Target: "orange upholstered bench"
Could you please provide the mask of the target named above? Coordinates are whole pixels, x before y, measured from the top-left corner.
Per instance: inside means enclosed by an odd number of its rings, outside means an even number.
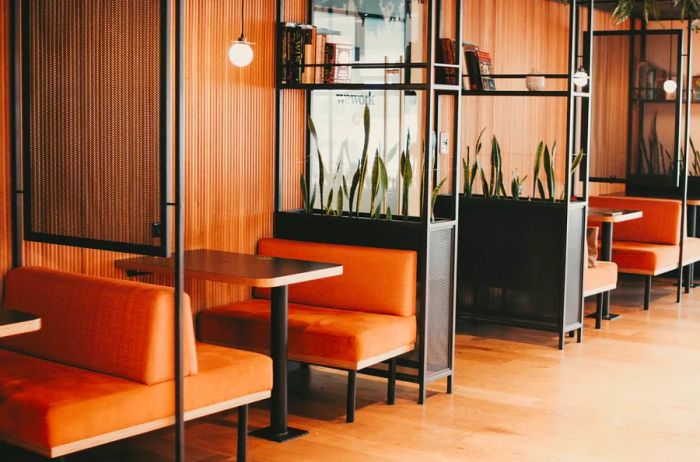
[[[174,421],[174,317],[172,288],[64,273],[38,268],[22,268],[11,271],[5,279],[4,305],[41,316],[43,325],[40,331],[11,338],[0,342],[0,440],[49,457],[60,456],[171,425]],[[204,344],[196,344],[189,301],[186,297],[184,338],[185,362],[185,419],[191,419],[237,407],[239,411],[238,453],[242,460],[245,456],[247,404],[270,397],[272,382],[272,364],[269,358],[260,354]]]
[[[649,310],[652,278],[656,276],[679,268],[680,252],[680,241],[682,225],[682,204],[679,200],[610,196],[597,196],[589,198],[591,207],[627,210],[640,210],[644,213],[642,219],[616,224],[613,238],[612,259],[618,266],[620,273],[645,275],[645,285],[644,308]],[[685,238],[682,267],[700,260],[700,238]]]
[[[273,239],[264,239],[259,242],[258,251],[260,255],[343,264],[343,276],[289,286],[289,329],[288,358],[299,362],[348,370],[347,421],[354,421],[356,378],[356,371],[389,360],[388,402],[393,405],[395,388],[396,357],[414,349],[416,340],[416,253],[407,251],[313,243]],[[263,352],[268,352],[270,341],[270,291],[255,289],[256,299],[203,311],[199,315],[198,321],[200,338],[205,341]]]

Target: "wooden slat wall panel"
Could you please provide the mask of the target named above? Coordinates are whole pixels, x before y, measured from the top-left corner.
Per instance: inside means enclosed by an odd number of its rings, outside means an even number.
[[[622,178],[626,177],[628,116],[629,68],[629,37],[607,37],[594,39],[599,50],[606,52],[596,54],[594,58],[593,79],[597,84],[594,89],[593,121],[591,142],[592,142],[590,165],[591,176],[604,177],[612,175]],[[591,183],[591,194],[602,194],[624,190],[624,186],[604,183]]]
[[[568,6],[553,0],[521,0],[517,2],[506,0],[464,0],[464,40],[472,42],[492,55],[495,73],[527,73],[533,70],[542,73],[566,73],[568,65]],[[503,151],[503,175],[507,186],[516,170],[521,176],[528,175],[524,190],[528,197],[532,192],[532,169],[537,145],[541,139],[550,144],[557,140],[559,154],[557,164],[559,191],[563,186],[564,157],[566,136],[566,98],[494,97],[472,97],[463,100],[462,119],[462,150],[474,145],[481,130],[486,127],[480,160],[489,174],[490,139],[495,133]],[[596,11],[594,17],[596,29],[611,29],[627,26],[615,24],[608,13]],[[500,80],[496,81],[498,89],[526,90],[524,79]],[[551,80],[546,82],[546,90],[566,90],[566,80]]]
[[[187,170],[186,215],[187,224],[186,243],[188,248],[208,248],[233,251],[253,252],[258,238],[271,235],[273,200],[274,121],[274,52],[275,0],[246,3],[246,34],[254,43],[255,59],[249,68],[237,69],[227,59],[228,46],[240,33],[240,3],[227,0],[187,0],[186,5]],[[124,277],[123,273],[114,269],[113,260],[128,256],[124,254],[25,242],[25,263],[108,277]],[[8,66],[5,47],[0,47],[2,73],[0,101],[1,172],[2,176],[0,215],[0,270],[3,274],[9,266],[9,225],[7,170],[8,163],[6,82]],[[190,281],[186,288],[197,310],[239,300],[249,295],[249,288]],[[290,20],[302,20],[305,12],[302,1],[296,0],[289,5]],[[7,0],[0,0],[0,30],[4,31],[7,20]],[[289,146],[292,152],[303,152],[303,136],[301,146]],[[144,278],[147,282],[168,283],[168,280]],[[296,113],[299,107],[290,107]]]
[[[545,73],[566,73],[568,54],[568,8],[560,3],[538,0],[523,0],[516,2],[505,0],[494,0],[486,2],[479,0],[464,0],[464,40],[477,44],[481,50],[491,53],[495,73],[529,73],[532,69]],[[486,127],[480,159],[488,175],[490,163],[490,139],[493,134],[497,136],[503,152],[503,172],[506,186],[510,184],[511,175],[517,171],[521,176],[530,175],[525,184],[525,195],[531,195],[533,153],[541,139],[551,144],[556,140],[560,148],[560,165],[563,158],[566,124],[566,98],[488,97],[469,97],[463,100],[462,119],[462,142],[463,152],[468,145],[473,148],[480,131]],[[496,80],[497,89],[525,89],[525,81],[519,80]],[[562,89],[560,81],[548,81],[546,89]]]
[[[7,46],[0,46],[0,274],[4,274],[11,265],[10,213],[9,204],[9,192],[10,188],[9,179],[10,146],[9,139],[9,59]],[[8,20],[8,0],[2,0],[0,4],[0,37],[2,37],[2,43],[6,43]],[[0,299],[2,299],[2,278],[0,278]]]

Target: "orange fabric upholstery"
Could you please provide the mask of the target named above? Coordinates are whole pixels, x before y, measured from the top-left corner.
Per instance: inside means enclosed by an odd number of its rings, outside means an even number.
[[[409,251],[303,242],[275,239],[264,239],[259,242],[258,251],[260,255],[343,264],[343,275],[290,286],[289,291],[289,302],[300,304],[399,316],[414,316],[416,311],[416,284],[417,258],[415,252]],[[256,289],[255,293],[258,298],[269,298],[269,290]]]
[[[174,416],[174,385],[172,381],[149,386],[109,375],[102,374],[0,349],[0,438],[45,453],[52,448],[160,419]],[[231,400],[247,395],[270,390],[272,386],[272,360],[262,355],[198,343],[196,350],[199,361],[199,373],[185,379],[185,410],[189,411]]]
[[[588,201],[591,207],[618,209],[625,210],[641,210],[644,216],[640,219],[616,224],[614,228],[614,240],[619,241],[641,242],[653,244],[679,245],[682,216],[682,201],[667,199],[659,199],[619,196],[591,196]]]
[[[414,316],[396,316],[294,304],[289,304],[289,359],[334,367],[356,368],[361,362],[400,348],[413,345],[416,340],[416,320]],[[250,300],[204,311],[199,314],[199,334],[204,341],[262,352],[268,352],[270,343],[270,302],[266,300]]]
[[[700,238],[693,238],[687,237],[684,244],[683,251],[683,261],[684,265],[694,263],[700,261]]]
[[[618,273],[616,264],[612,262],[598,261],[595,267],[589,267],[584,269],[584,296],[588,296],[611,290],[615,288],[617,284]]]
[[[674,269],[678,267],[680,247],[676,245],[665,245],[637,242],[614,241],[612,255],[613,260],[618,266],[621,273],[652,275],[654,276]]]
[[[45,359],[150,385],[172,380],[174,376],[174,332],[173,289],[160,286],[60,272],[42,268],[25,267],[13,270],[6,276],[4,306],[38,315],[42,318],[42,329],[37,332],[2,340],[0,347]],[[195,375],[198,371],[193,327],[189,298],[185,298],[185,375]]]

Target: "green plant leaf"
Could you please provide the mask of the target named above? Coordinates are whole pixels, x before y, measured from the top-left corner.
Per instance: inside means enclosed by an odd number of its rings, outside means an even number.
[[[369,106],[365,104],[364,113],[364,137],[363,150],[360,163],[360,174],[358,183],[356,213],[358,217],[360,213],[360,208],[368,165],[368,151],[370,135],[370,123],[371,123]]]
[[[375,155],[371,176],[371,187],[370,206],[370,210],[374,212],[375,206],[375,201],[379,194],[381,186],[380,181],[380,162],[379,151],[377,148]]]
[[[409,207],[409,198],[410,190],[413,180],[413,172],[410,154],[410,143],[411,139],[410,130],[407,133],[406,150],[402,153],[400,173],[402,178],[402,202],[401,213],[406,221],[408,219]]]
[[[555,184],[556,180],[555,173],[555,169],[554,165],[556,152],[556,143],[555,141],[551,153],[548,146],[545,147],[544,160],[544,166],[548,191],[550,200],[553,201],[556,199],[556,188]]]
[[[439,193],[447,179],[448,178],[443,178],[439,183],[433,190],[431,196],[431,220],[434,220],[434,209]]]
[[[485,198],[489,198],[491,197],[489,184],[484,171],[480,166],[479,170],[482,186],[483,194]]]
[[[534,198],[536,194],[536,188],[540,173],[543,155],[544,153],[545,145],[544,141],[540,141],[537,148],[535,156],[535,162],[533,172],[533,184],[532,197]]]
[[[391,208],[389,205],[387,208],[387,212],[386,217],[387,221],[393,221],[393,217],[392,213]]]
[[[470,171],[471,173],[469,162],[467,161],[469,158],[469,154],[467,154],[467,159],[463,158],[462,159],[463,179],[464,177],[463,184],[463,194],[468,197],[472,196],[471,195],[471,186]],[[469,148],[467,148],[467,153],[469,152]]]
[[[541,179],[537,179],[537,188],[541,199],[544,200],[546,199],[546,196],[544,187],[542,182]]]
[[[349,193],[349,189],[347,183],[345,175],[343,175],[342,178],[342,187],[345,197],[348,197]]]
[[[304,212],[306,213],[310,213],[308,193],[308,187],[306,183],[305,176],[302,174],[300,177],[300,186],[302,198],[302,203]]]
[[[313,119],[309,116],[308,123],[309,131],[314,141],[316,147],[316,151],[319,171],[319,189],[321,197],[321,209],[324,209],[324,204],[323,199],[325,179],[325,169],[322,157],[319,146],[318,138],[315,126]]]
[[[573,175],[576,171],[577,169],[580,165],[583,159],[584,155],[584,151],[582,149],[575,157],[571,165],[571,174]]]
[[[326,200],[327,207],[326,205],[325,214],[330,216],[333,211],[333,207],[334,203],[333,202],[334,195],[334,191],[335,190],[331,189],[328,195],[327,202]]]
[[[318,186],[314,185],[313,189],[309,202],[309,213],[312,213],[315,205],[315,202],[317,194],[317,187]]]
[[[387,192],[389,183],[387,169],[384,161],[380,156],[379,161],[380,173],[379,171],[380,179],[380,184],[382,191]]]
[[[351,184],[350,193],[348,197],[349,199],[349,213],[352,214],[354,201],[359,183],[359,181],[361,170],[361,166],[359,165],[355,172],[352,179]]]
[[[344,198],[345,194],[342,186],[338,188],[338,190],[336,202],[336,213],[339,217],[343,215],[344,203]]]

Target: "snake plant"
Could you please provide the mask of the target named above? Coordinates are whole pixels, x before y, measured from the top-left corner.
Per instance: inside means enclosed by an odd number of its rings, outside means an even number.
[[[407,132],[406,149],[402,152],[400,160],[400,176],[402,187],[402,203],[400,212],[403,216],[404,221],[408,220],[409,206],[409,193],[413,178],[413,171],[411,162],[410,151],[411,138],[410,131]]]
[[[514,200],[520,200],[523,191],[523,187],[524,183],[527,178],[527,175],[521,178],[519,174],[516,170],[512,177],[511,184],[511,195]]]
[[[463,192],[466,197],[471,197],[473,193],[473,189],[474,183],[479,173],[480,168],[479,157],[482,147],[482,139],[485,129],[484,127],[480,133],[476,141],[474,148],[474,160],[472,164],[471,159],[471,153],[470,146],[467,146],[465,158],[462,158],[462,164],[464,181],[463,188]]]

